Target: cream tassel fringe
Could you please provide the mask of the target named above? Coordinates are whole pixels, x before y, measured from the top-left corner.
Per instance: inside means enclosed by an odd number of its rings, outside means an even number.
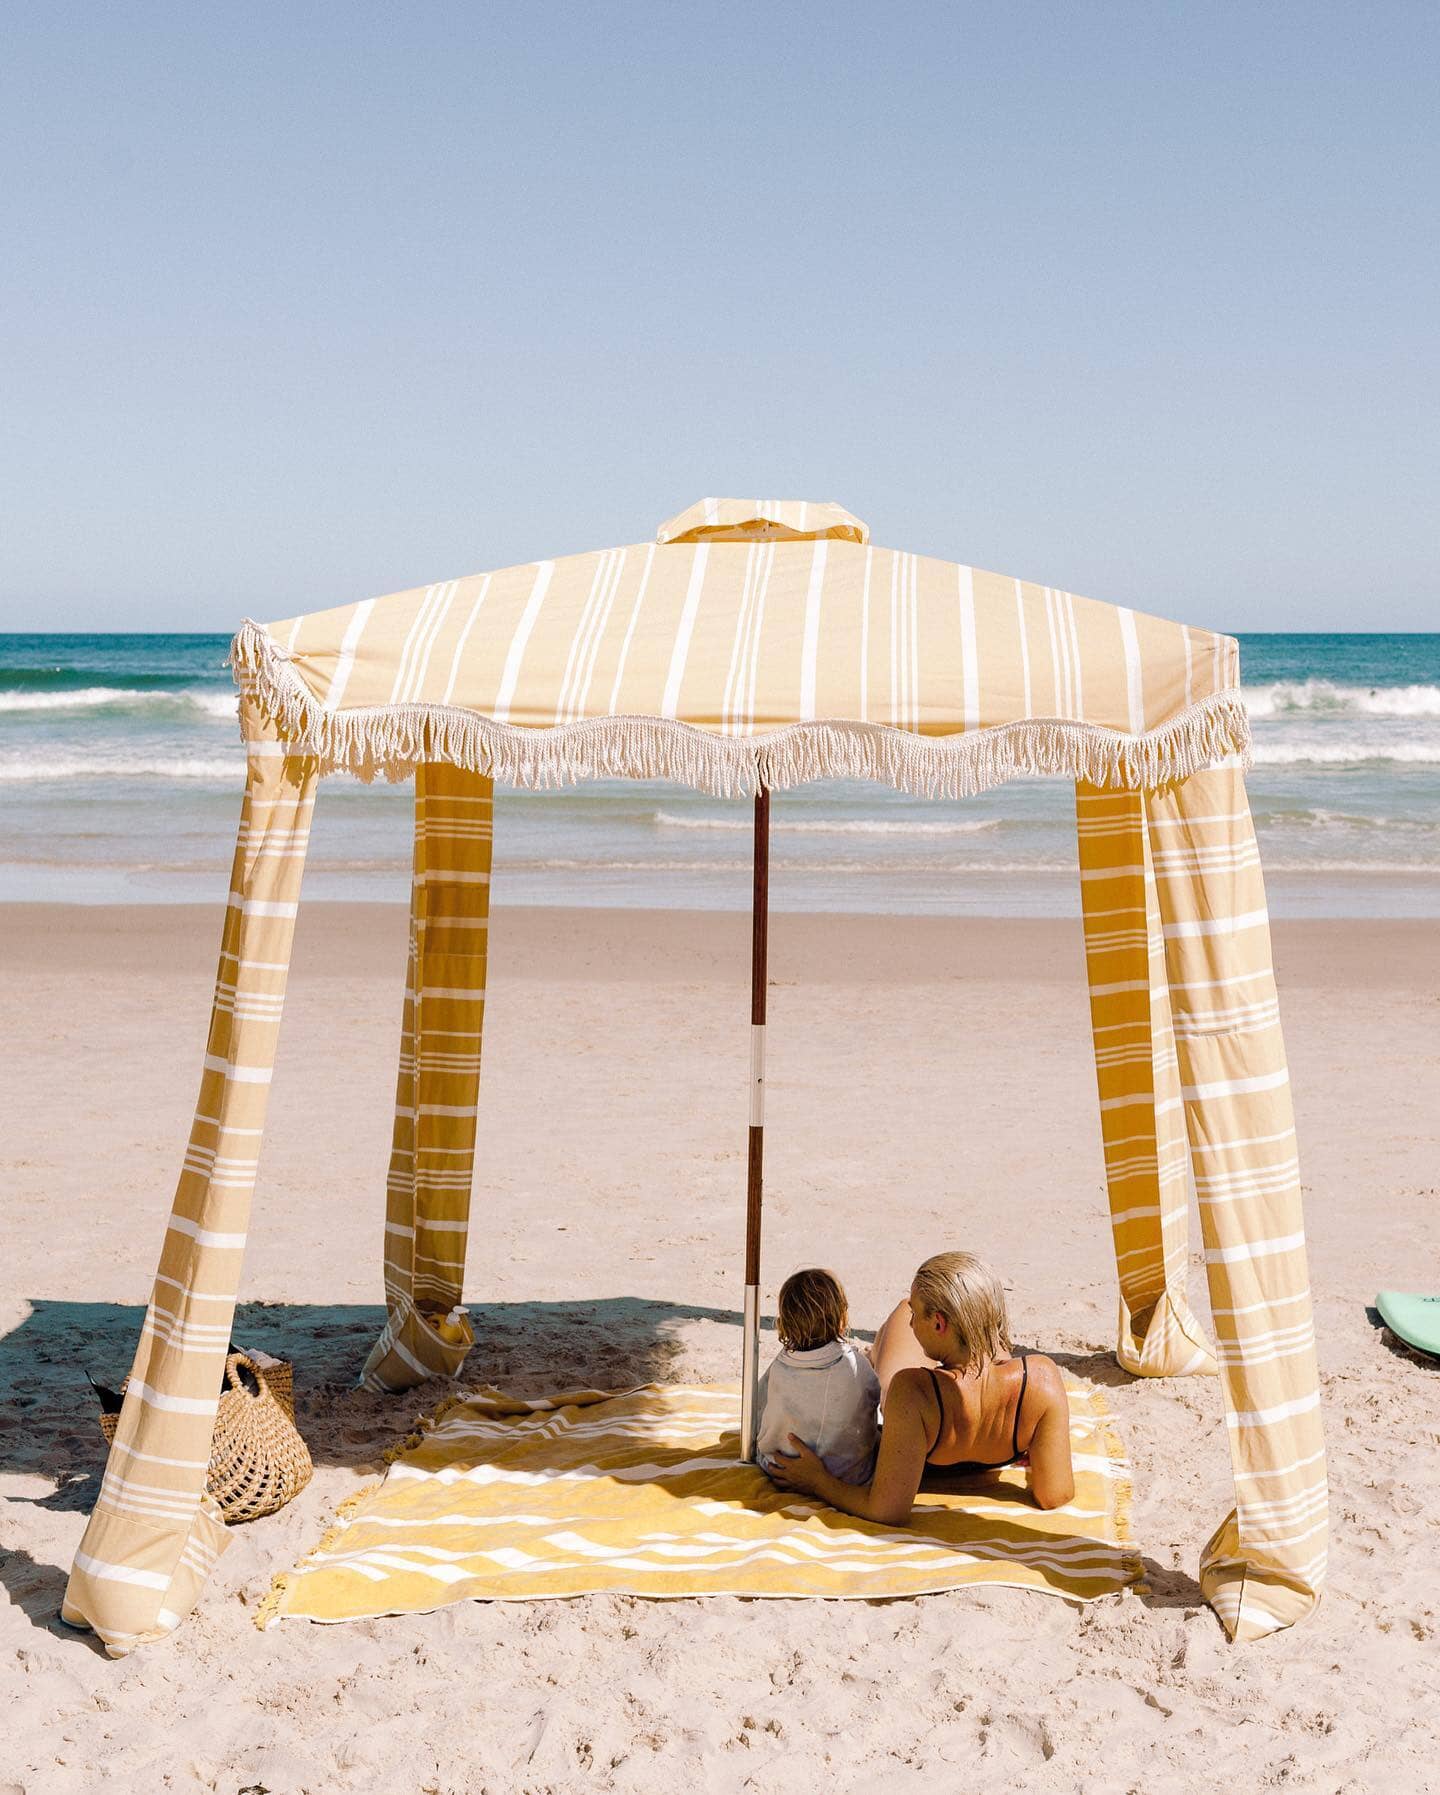
[[[318,759],[321,772],[345,771],[364,781],[405,779],[423,762],[452,764],[518,787],[547,788],[595,778],[666,779],[721,797],[749,795],[760,785],[779,790],[817,779],[870,780],[919,796],[955,798],[974,795],[1016,777],[1056,775],[1110,789],[1151,789],[1169,785],[1236,755],[1249,767],[1250,726],[1239,690],[1217,692],[1191,705],[1167,723],[1141,736],[1064,718],[1036,718],[937,738],[853,720],[815,720],[748,737],[720,736],[671,719],[637,716],[597,717],[548,728],[505,725],[468,710],[440,705],[402,704],[329,712],[301,680],[286,654],[261,626],[247,619],[232,642],[230,662],[247,694],[297,753]]]

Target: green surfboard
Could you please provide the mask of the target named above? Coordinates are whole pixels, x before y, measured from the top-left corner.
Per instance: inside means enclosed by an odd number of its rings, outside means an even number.
[[[1376,1306],[1383,1320],[1400,1339],[1421,1351],[1440,1357],[1440,1294],[1413,1294],[1385,1291],[1376,1296]]]

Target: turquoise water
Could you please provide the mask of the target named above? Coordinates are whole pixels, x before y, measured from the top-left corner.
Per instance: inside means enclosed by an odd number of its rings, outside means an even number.
[[[0,898],[109,902],[219,901],[225,891],[243,773],[223,636],[0,635]],[[1274,909],[1279,915],[1440,915],[1440,635],[1242,635],[1243,682],[1256,734],[1251,793]],[[820,784],[775,796],[773,901],[777,908],[895,913],[1072,914],[1077,910],[1072,792],[1062,782],[1022,782],[962,803],[919,800],[871,786]],[[496,902],[739,909],[749,904],[749,803],[713,800],[673,785],[605,782],[554,793],[502,791],[497,798]],[[320,792],[306,893],[324,898],[404,899],[408,879],[410,791],[331,778]]]

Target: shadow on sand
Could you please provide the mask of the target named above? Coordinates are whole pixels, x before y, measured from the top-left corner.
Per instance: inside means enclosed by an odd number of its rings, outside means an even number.
[[[10,1497],[6,1506],[88,1514],[95,1501],[106,1455],[86,1374],[117,1385],[129,1369],[144,1312],[142,1305],[33,1300],[28,1317],[0,1340],[0,1386],[8,1397],[0,1418],[0,1472],[43,1479],[53,1487],[44,1494]],[[682,1379],[686,1375],[684,1329],[697,1322],[735,1329],[735,1372],[738,1376],[740,1314],[736,1311],[621,1296],[591,1301],[471,1304],[476,1343],[462,1381],[536,1395],[569,1387],[616,1388]],[[454,1386],[439,1379],[392,1398],[358,1389],[354,1379],[385,1318],[380,1305],[309,1305],[253,1302],[237,1306],[234,1335],[239,1342],[294,1361],[297,1420],[317,1465],[373,1469],[389,1447]],[[67,1573],[12,1545],[0,1553],[0,1580],[37,1627],[82,1640],[55,1620]],[[1146,1558],[1147,1606],[1196,1607],[1203,1600],[1193,1578]],[[1077,1375],[1112,1388],[1133,1383],[1108,1354],[1056,1353],[1054,1359]],[[765,1317],[765,1353],[773,1344],[773,1318]]]

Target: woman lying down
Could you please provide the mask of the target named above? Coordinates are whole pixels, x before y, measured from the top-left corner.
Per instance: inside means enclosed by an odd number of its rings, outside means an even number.
[[[792,1274],[780,1291],[778,1329],[783,1350],[761,1380],[757,1459],[777,1485],[816,1497],[843,1512],[891,1526],[908,1522],[923,1476],[991,1478],[1010,1464],[1026,1467],[1030,1496],[1041,1509],[1060,1507],[1073,1497],[1069,1407],[1060,1371],[1049,1356],[1012,1350],[1003,1291],[993,1271],[973,1254],[954,1252],[931,1257],[916,1272],[909,1295],[885,1320],[868,1355],[846,1336],[848,1312],[843,1288],[828,1271],[809,1269]]]

